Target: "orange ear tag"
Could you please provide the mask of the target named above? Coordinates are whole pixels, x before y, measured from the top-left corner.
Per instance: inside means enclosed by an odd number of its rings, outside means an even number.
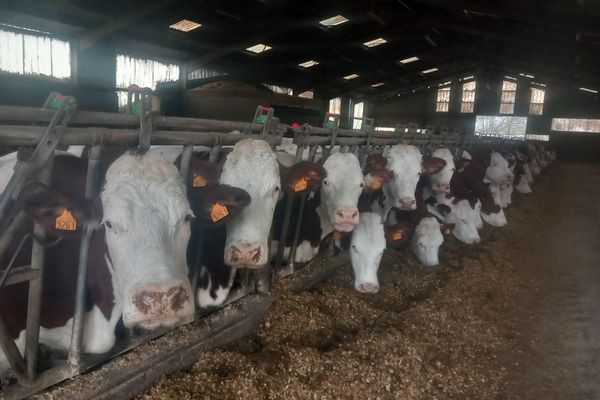
[[[212,205],[210,215],[213,222],[216,222],[226,217],[229,213],[227,207],[218,203],[216,203]]]
[[[55,223],[55,229],[59,230],[68,231],[75,231],[77,228],[77,220],[73,217],[72,213],[65,208],[63,212],[60,216],[56,218]]]
[[[334,230],[332,234],[333,239],[336,240],[341,240],[342,238],[342,233],[338,231],[336,231]]]
[[[383,186],[381,182],[382,181],[376,180],[372,182],[370,186],[371,189],[376,190],[380,189]]]
[[[207,184],[206,180],[200,175],[195,175],[193,179],[192,185],[194,188],[205,187]]]
[[[447,227],[445,227],[443,231],[444,236],[445,235],[449,235],[451,232],[452,231],[451,228]]]
[[[392,236],[393,241],[400,240],[403,238],[402,231],[395,231]]]
[[[294,192],[300,192],[306,190],[308,183],[306,179],[307,178],[301,178],[293,185]]]

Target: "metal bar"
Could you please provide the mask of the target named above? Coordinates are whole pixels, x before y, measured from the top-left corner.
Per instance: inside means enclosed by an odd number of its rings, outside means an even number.
[[[10,271],[0,286],[8,286],[23,282],[29,281],[35,279],[39,276],[39,270],[34,270],[29,266],[20,267],[14,268]]]
[[[25,376],[26,364],[14,341],[8,332],[8,328],[5,323],[3,318],[0,315],[0,347],[4,354],[13,372],[20,382],[27,382],[27,377]]]
[[[183,178],[186,186],[186,188],[189,182],[190,172],[190,167],[193,154],[193,145],[186,145],[183,149],[181,157],[180,166],[180,174]]]

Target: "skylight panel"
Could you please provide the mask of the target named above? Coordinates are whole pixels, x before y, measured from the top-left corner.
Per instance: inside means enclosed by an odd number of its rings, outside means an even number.
[[[335,26],[348,22],[349,20],[345,17],[341,15],[336,15],[336,16],[319,21],[320,24],[327,27]]]
[[[520,76],[532,79],[536,78],[535,77],[535,76],[528,74],[523,73],[519,73]]]
[[[386,41],[385,39],[380,37],[363,43],[363,45],[370,48],[373,47],[381,45],[387,43],[387,39]]]
[[[370,86],[374,88],[380,87],[386,84],[383,82],[379,82],[377,83],[371,84]]]
[[[588,92],[597,94],[598,92],[599,91],[583,87],[580,87],[579,90],[580,90]]]
[[[180,31],[184,32],[188,32],[198,28],[202,26],[202,24],[190,20],[184,19],[181,20],[169,26],[169,28]]]
[[[253,46],[246,48],[246,50],[252,52],[256,54],[259,54],[267,51],[271,49],[272,49],[272,47],[265,44],[260,43]]]
[[[431,68],[426,70],[420,71],[424,74],[427,74],[432,73],[438,71],[439,71],[439,69],[434,67],[435,68]]]
[[[414,62],[419,61],[419,58],[416,56],[411,56],[413,57],[406,58],[402,60],[400,60],[400,63],[405,64],[411,63]]]
[[[319,64],[320,63],[314,60],[310,60],[297,64],[301,67],[305,68],[309,68]]]
[[[351,80],[356,78],[360,76],[359,75],[355,73],[348,75],[343,77],[343,79],[347,80]]]

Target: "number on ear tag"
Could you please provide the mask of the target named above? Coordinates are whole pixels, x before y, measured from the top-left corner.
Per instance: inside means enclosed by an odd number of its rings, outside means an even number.
[[[395,231],[392,236],[393,241],[400,240],[403,238],[402,231]]]
[[[59,230],[68,231],[75,231],[77,228],[77,220],[73,217],[72,213],[65,208],[63,212],[60,216],[56,218],[55,223],[55,229]]]
[[[306,179],[304,178],[300,178],[294,185],[294,192],[300,192],[306,190],[308,183]]]
[[[383,185],[382,184],[379,180],[375,180],[371,183],[370,187],[371,189],[376,190],[380,189]]]
[[[196,175],[193,179],[193,185],[191,185],[195,188],[205,187],[207,184],[207,183],[204,177],[200,175]]]
[[[216,203],[212,205],[210,215],[213,222],[216,222],[226,217],[229,213],[227,207],[218,203]]]

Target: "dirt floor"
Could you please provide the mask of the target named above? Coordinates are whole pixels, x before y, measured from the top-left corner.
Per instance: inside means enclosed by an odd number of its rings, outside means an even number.
[[[533,194],[517,196],[508,212],[509,226],[500,229],[484,228],[482,244],[467,247],[450,238],[441,251],[441,267],[422,269],[410,252],[390,250],[386,253],[380,272],[381,291],[375,295],[362,295],[351,288],[351,268],[343,268],[337,275],[309,291],[294,294],[291,289],[312,271],[303,271],[276,284],[273,293],[276,302],[262,326],[252,337],[204,354],[190,369],[161,379],[138,399],[534,399],[600,399],[600,314],[600,266],[599,223],[600,166],[577,164],[552,165],[535,185]]]

